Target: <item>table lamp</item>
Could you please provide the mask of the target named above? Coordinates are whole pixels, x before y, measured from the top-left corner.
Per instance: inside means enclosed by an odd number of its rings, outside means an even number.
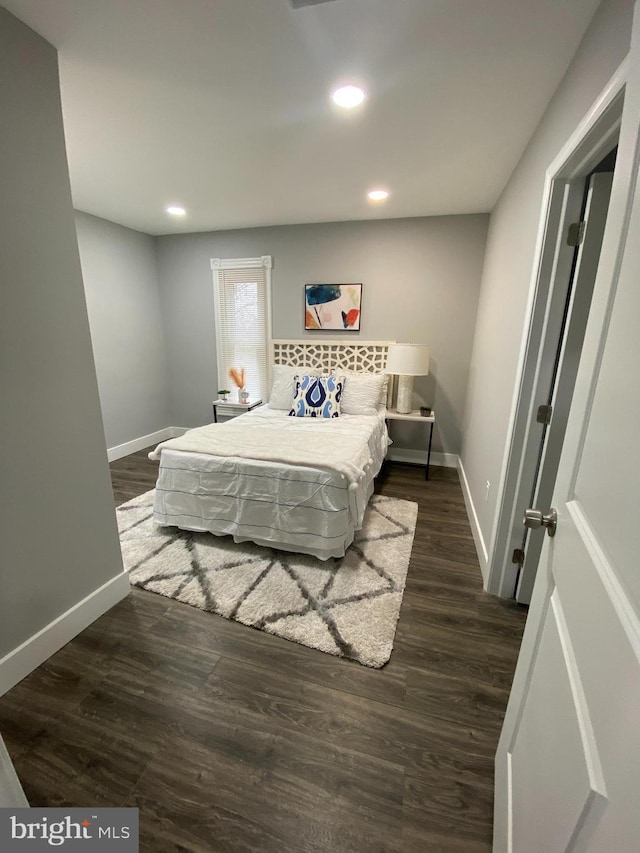
[[[389,344],[385,370],[386,374],[394,374],[399,377],[398,384],[396,409],[399,413],[406,414],[412,411],[413,376],[428,375],[429,369],[429,348],[425,345],[405,343]]]

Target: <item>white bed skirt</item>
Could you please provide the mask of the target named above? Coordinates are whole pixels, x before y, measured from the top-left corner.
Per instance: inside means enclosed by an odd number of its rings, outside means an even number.
[[[366,507],[373,490],[373,481],[383,462],[383,442],[379,442],[380,453],[355,491],[350,489],[347,480],[339,474],[327,470],[245,459],[213,457],[181,451],[162,450],[154,508],[154,519],[160,525],[233,536],[236,542],[251,541],[264,546],[315,556],[322,560],[342,557],[353,540],[355,531],[361,527]]]

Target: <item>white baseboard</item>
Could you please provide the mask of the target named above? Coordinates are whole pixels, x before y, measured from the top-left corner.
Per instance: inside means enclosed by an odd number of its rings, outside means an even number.
[[[115,576],[38,632],[0,660],[0,697],[39,666],[109,609],[129,594],[129,578],[127,573],[121,572]]]
[[[139,437],[130,441],[108,449],[108,461],[111,462],[143,449],[159,443],[168,439],[176,437],[187,431],[187,428],[173,427],[167,427],[153,433]]]
[[[475,545],[483,578],[483,583],[486,590],[488,578],[488,553],[479,523],[469,486],[462,462],[459,458],[457,467],[460,478],[462,491]]]
[[[403,448],[398,448],[391,446],[387,453],[387,458],[392,461],[403,462],[422,465],[426,466],[427,460],[427,451],[423,451]],[[436,452],[432,452],[430,462],[431,465],[453,468],[457,468],[457,462],[458,458],[456,454]]]

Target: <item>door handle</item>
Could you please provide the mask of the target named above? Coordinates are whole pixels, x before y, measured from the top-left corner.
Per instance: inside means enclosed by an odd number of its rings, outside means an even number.
[[[529,508],[525,510],[523,522],[524,526],[530,529],[537,529],[541,527],[545,527],[550,538],[554,536],[557,528],[557,511],[552,507],[546,515],[539,510],[533,508]]]

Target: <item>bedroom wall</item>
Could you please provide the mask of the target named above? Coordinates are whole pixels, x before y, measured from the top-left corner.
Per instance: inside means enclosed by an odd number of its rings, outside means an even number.
[[[488,218],[483,214],[475,215],[286,226],[157,237],[158,270],[168,356],[170,408],[173,426],[194,426],[207,422],[211,416],[210,403],[217,388],[212,277],[210,267],[211,257],[249,257],[269,254],[273,255],[273,337],[315,340],[324,334],[335,338],[336,334],[303,332],[303,285],[307,282],[363,282],[362,330],[348,339],[374,340],[379,339],[428,343],[431,349],[431,375],[415,379],[415,404],[425,403],[437,409],[437,426],[434,435],[434,450],[456,454],[460,451],[462,418]],[[397,447],[425,450],[426,428],[419,424],[396,424],[393,435]]]
[[[633,5],[632,0],[605,0],[599,8],[560,85],[491,215],[476,326],[468,392],[465,410],[461,460],[481,536],[490,561],[500,499],[499,485],[506,461],[509,438],[509,422],[518,382],[517,368],[521,345],[525,333],[526,313],[546,170],[624,58],[629,48]],[[487,501],[484,496],[488,480],[492,485]],[[481,560],[486,579],[486,561]]]
[[[158,288],[154,238],[147,235],[81,212],[76,212],[75,218],[80,256],[107,448],[112,448],[163,429],[169,424],[167,371],[164,335]]]
[[[0,7],[0,188],[0,281],[2,285],[2,308],[0,312],[0,485],[2,558],[0,562],[0,695],[129,591],[122,567],[75,230],[63,132],[56,49]]]

